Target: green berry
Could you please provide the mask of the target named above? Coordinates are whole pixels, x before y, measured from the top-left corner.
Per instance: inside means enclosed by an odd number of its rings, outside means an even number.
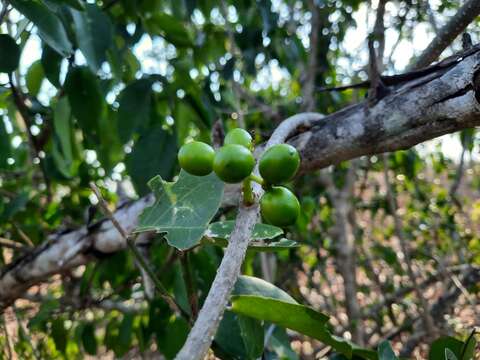
[[[259,172],[265,181],[270,184],[279,184],[289,180],[297,173],[300,163],[300,157],[297,150],[293,146],[286,144],[279,144],[271,147],[265,151],[260,160],[259,167]]]
[[[255,160],[251,152],[243,146],[236,144],[231,144],[224,146],[218,150],[215,156],[213,167],[214,171],[220,179],[227,183],[236,183],[240,182],[250,175],[255,165]]]
[[[235,128],[227,133],[224,142],[225,145],[235,144],[244,146],[248,149],[251,149],[252,145],[252,137],[246,130],[239,128]]]
[[[213,163],[215,156],[215,152],[213,148],[209,145],[203,142],[193,141],[182,146],[178,153],[178,159],[181,167],[187,172],[193,175],[199,176],[203,176],[207,175],[212,172]]]
[[[260,200],[261,212],[263,219],[268,223],[277,226],[283,227],[291,225],[295,223],[300,213],[300,205],[298,199],[291,191],[284,187],[273,187],[265,193]]]

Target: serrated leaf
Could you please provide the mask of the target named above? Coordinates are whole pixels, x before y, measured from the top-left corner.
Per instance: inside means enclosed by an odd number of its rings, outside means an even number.
[[[230,239],[229,238],[235,226],[235,221],[231,220],[211,223],[205,233],[205,236],[212,238]],[[280,228],[272,225],[266,224],[255,224],[252,234],[251,240],[263,240],[272,239],[277,237],[283,234],[283,230]]]
[[[154,231],[161,233],[166,233],[165,237],[169,244],[181,250],[187,249],[199,243],[209,223],[219,208],[223,194],[224,184],[214,173],[201,177],[191,175],[181,170],[177,182],[166,182],[159,175],[149,181],[149,185],[155,195],[155,204],[145,210],[140,217],[138,226],[135,232]]]
[[[296,331],[319,340],[325,344],[331,346],[337,351],[345,355],[350,358],[355,355],[368,359],[374,360],[378,359],[376,352],[358,347],[358,346],[346,340],[333,335],[327,330],[326,325],[329,317],[309,307],[266,297],[247,295],[232,296],[231,301],[232,305],[231,310],[236,313],[273,323]]]
[[[94,4],[86,4],[85,11],[71,10],[73,20],[73,24],[78,45],[82,53],[85,57],[89,66],[93,72],[97,72],[106,58],[106,53],[113,41],[113,31],[111,22],[109,17]]]
[[[385,340],[380,343],[378,347],[378,352],[379,360],[398,360],[398,358],[395,354],[393,350],[389,341]]]
[[[9,73],[14,71],[18,67],[20,56],[20,48],[12,37],[6,34],[0,34],[0,54],[2,54],[0,57],[0,72]]]
[[[66,56],[72,52],[72,46],[69,40],[66,32],[59,18],[42,3],[37,1],[29,0],[10,0],[10,3],[21,13],[36,25],[39,31],[39,36],[50,46],[61,55]]]

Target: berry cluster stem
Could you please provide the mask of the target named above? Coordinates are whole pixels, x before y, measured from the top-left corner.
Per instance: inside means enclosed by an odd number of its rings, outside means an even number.
[[[252,178],[248,177],[243,181],[243,201],[246,206],[250,206],[251,205],[254,203],[254,197],[251,184],[251,179]]]
[[[262,177],[255,175],[253,173],[249,176],[249,180],[256,182],[261,185],[265,184],[264,183],[264,181]]]

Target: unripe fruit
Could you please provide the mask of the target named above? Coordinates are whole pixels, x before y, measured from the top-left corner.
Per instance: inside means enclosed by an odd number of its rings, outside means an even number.
[[[286,144],[279,144],[271,147],[265,151],[260,160],[259,167],[259,172],[265,181],[270,184],[279,184],[289,180],[297,173],[300,163],[300,157],[297,150],[293,146]]]
[[[178,159],[181,167],[187,172],[193,175],[199,176],[203,176],[207,175],[212,172],[213,163],[215,155],[214,149],[209,145],[203,142],[193,141],[182,146],[178,153]]]
[[[276,226],[285,227],[295,223],[300,213],[300,205],[298,199],[291,191],[284,187],[278,186],[280,187],[273,187],[264,194],[260,200],[261,212],[263,218],[266,222]]]
[[[252,143],[252,136],[245,130],[240,128],[236,128],[228,132],[224,140],[224,144],[227,145],[234,144],[241,145],[247,148],[247,149],[251,149]]]
[[[235,144],[231,144],[223,147],[218,150],[215,156],[213,167],[214,171],[220,179],[227,183],[237,183],[243,180],[251,174],[255,164],[255,160],[251,152],[243,146]]]

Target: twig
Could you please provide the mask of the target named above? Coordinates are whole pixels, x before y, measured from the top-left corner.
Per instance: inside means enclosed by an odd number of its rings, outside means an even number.
[[[39,162],[39,166],[42,173],[46,188],[47,192],[47,197],[48,201],[51,201],[52,197],[51,187],[50,180],[47,173],[43,159],[40,155],[41,149],[34,136],[31,131],[31,124],[29,110],[23,98],[23,94],[18,90],[14,84],[12,74],[9,73],[8,76],[9,80],[9,84],[13,95],[14,102],[20,114],[25,126],[31,148]]]
[[[253,228],[258,219],[259,211],[258,203],[246,208],[241,202],[234,229],[217,273],[200,313],[184,345],[176,357],[177,360],[199,360],[204,358],[207,353],[217,329],[226,306],[231,292],[240,273],[240,269],[247,250]],[[266,145],[265,150],[276,144],[284,142],[287,137],[300,126],[310,127],[313,122],[322,118],[322,114],[312,113],[303,113],[292,116],[279,125]],[[263,189],[256,183],[252,183],[253,191],[258,200],[263,193]],[[258,176],[258,166],[254,171]]]
[[[1,237],[0,238],[0,246],[2,246],[13,249],[18,250],[26,250],[26,247],[20,243],[17,242],[12,240]]]
[[[181,257],[181,262],[183,271],[183,275],[187,291],[192,316],[192,320],[196,320],[198,313],[198,299],[196,287],[194,283],[191,271],[190,261],[189,257],[189,253],[187,250]]]
[[[170,295],[158,278],[143,256],[137,248],[134,241],[119,223],[110,209],[97,186],[91,181],[90,186],[96,196],[103,211],[124,239],[135,258],[139,266],[147,273],[154,283],[160,295],[168,304],[174,312],[180,313],[188,318],[188,316],[176,302],[174,298]]]
[[[409,66],[409,70],[422,68],[427,66],[437,59],[441,54],[452,42],[456,37],[462,33],[465,29],[480,13],[480,1],[476,0],[467,0],[464,4],[450,20],[439,30],[437,35],[430,43],[427,47],[411,66]]]
[[[9,332],[7,328],[7,318],[5,313],[3,316],[3,325],[5,337],[5,346],[7,349],[8,359],[11,360],[15,357],[13,357],[14,352],[13,349]]]

